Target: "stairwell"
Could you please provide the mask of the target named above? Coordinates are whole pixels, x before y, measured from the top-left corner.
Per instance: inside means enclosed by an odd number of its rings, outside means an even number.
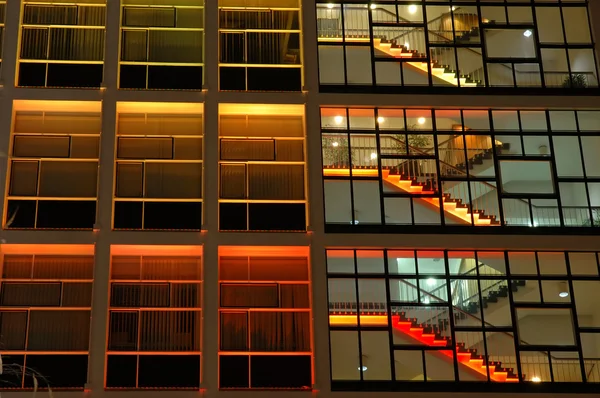
[[[428,63],[426,54],[420,54],[415,50],[409,50],[403,45],[399,45],[396,40],[389,40],[386,38],[373,38],[373,44],[374,48],[382,53],[394,58],[409,59],[419,59],[412,62],[405,62],[409,65],[425,73],[429,73],[429,66],[431,69],[431,73],[434,78],[440,79],[454,86],[469,87],[476,87],[482,84],[480,81],[475,81],[468,75],[464,75],[458,76],[457,71],[453,70],[447,65],[440,65],[436,59]]]
[[[488,355],[481,354],[478,349],[483,347],[481,340],[473,339],[461,342],[459,337],[453,343],[450,327],[449,311],[445,310],[440,312],[434,304],[424,307],[415,307],[410,310],[398,310],[397,304],[392,304],[389,310],[386,303],[361,302],[359,306],[355,303],[337,302],[329,302],[330,324],[335,326],[356,323],[356,314],[360,312],[360,323],[363,327],[378,326],[386,326],[390,320],[395,344],[425,346],[434,347],[427,353],[435,358],[435,366],[452,367],[455,355],[462,373],[466,372],[469,380],[489,381],[500,382],[519,382],[519,377],[512,366],[503,366],[502,361],[491,358],[503,358],[514,364],[514,358],[493,356],[488,350]],[[455,327],[481,325],[481,308],[478,295],[453,300],[452,316]],[[508,286],[497,283],[481,291],[483,312],[487,316],[487,308],[504,300],[504,305],[508,305]],[[410,292],[394,292],[398,297],[421,296],[420,302],[442,303],[446,301],[442,297],[438,297],[429,292],[418,289],[415,285],[401,278],[399,287]],[[481,263],[474,268],[460,275],[471,275],[477,269],[486,274],[495,271],[486,264]],[[514,294],[526,285],[525,281],[515,280],[509,285]],[[485,321],[486,327],[493,329],[495,326]],[[410,367],[411,363],[402,363],[403,367]],[[507,338],[512,342],[513,336],[507,334]],[[522,374],[522,380],[526,380],[526,375]]]
[[[519,382],[519,377],[515,373],[513,368],[506,368],[502,367],[502,363],[498,361],[491,361],[484,355],[479,354],[476,348],[468,348],[464,342],[458,342],[453,346],[451,341],[447,336],[443,336],[441,330],[441,326],[429,323],[418,323],[417,318],[407,318],[406,312],[401,312],[397,315],[392,316],[392,325],[395,331],[405,334],[415,341],[429,346],[442,348],[447,347],[452,350],[446,350],[440,349],[438,353],[447,357],[452,360],[455,353],[458,363],[481,375],[481,380],[487,380],[488,374],[489,373],[490,380],[497,382]]]

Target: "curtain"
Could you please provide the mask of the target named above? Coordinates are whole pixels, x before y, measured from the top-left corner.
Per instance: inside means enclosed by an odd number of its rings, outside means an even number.
[[[263,308],[268,307],[275,308],[279,306],[278,289],[277,284],[221,284],[220,290],[221,296],[221,307],[230,307]]]
[[[299,308],[310,309],[309,284],[281,284],[280,287],[280,308]]]
[[[310,312],[287,312],[283,313],[271,312],[250,312],[251,342],[251,351],[310,351]]]
[[[54,311],[40,311],[36,310],[30,312],[29,330],[27,350],[70,351],[87,351],[89,342],[90,316],[90,310],[79,311],[70,311],[66,310]]]
[[[199,311],[141,311],[140,332],[140,351],[196,351],[200,349],[200,320],[201,316]]]
[[[234,313],[226,312],[222,312],[220,315],[221,324],[220,329],[220,349],[224,351],[248,351],[248,316],[247,312],[238,312]]]

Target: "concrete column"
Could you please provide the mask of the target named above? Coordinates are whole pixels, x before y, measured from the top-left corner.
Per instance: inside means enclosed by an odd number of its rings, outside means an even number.
[[[93,394],[101,395],[104,388],[105,354],[107,334],[110,264],[110,238],[112,223],[113,180],[115,144],[117,83],[120,13],[120,6],[118,1],[107,1],[107,9],[104,72],[102,106],[102,130],[100,140],[100,152],[98,176],[98,190],[97,211],[95,229],[97,236],[95,251],[94,284],[93,289],[90,346],[90,355],[88,373],[88,384],[86,390],[91,390]]]
[[[219,150],[218,133],[218,49],[218,1],[205,1],[205,40],[204,49],[205,53],[204,82],[205,95],[204,112],[204,161],[203,232],[205,236],[203,251],[203,323],[202,388],[205,395],[214,396],[218,393],[218,296],[218,188],[219,184],[218,171]]]
[[[304,57],[303,61],[304,71],[304,90],[306,98],[305,120],[306,124],[306,147],[308,170],[307,174],[309,195],[309,229],[312,235],[310,252],[311,260],[312,306],[313,314],[314,383],[313,388],[321,394],[330,392],[330,366],[328,324],[328,308],[326,266],[326,259],[324,241],[324,212],[321,156],[320,111],[318,97],[319,78],[318,73],[318,54],[316,28],[316,6],[314,0],[303,0],[302,5]]]
[[[2,66],[0,69],[0,195],[5,196],[6,181],[8,169],[8,153],[10,138],[13,108],[13,101],[17,60],[16,56],[18,52],[17,45],[21,5],[21,1],[7,2],[5,10],[4,43],[2,50]],[[4,209],[5,201],[0,202],[0,215],[4,215]]]
[[[16,82],[16,76],[18,53],[18,44],[19,30],[20,14],[22,6],[20,0],[6,1],[5,11],[4,30],[4,41],[2,49],[2,67],[0,73],[0,84],[2,84],[6,97],[10,97],[8,94],[13,92]]]

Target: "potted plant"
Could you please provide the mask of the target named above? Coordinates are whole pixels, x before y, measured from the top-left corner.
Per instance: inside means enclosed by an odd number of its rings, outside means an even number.
[[[425,152],[431,143],[431,135],[413,134],[408,133],[408,137],[404,134],[398,134],[393,137],[392,147],[396,150],[398,155],[419,154],[419,152]],[[399,170],[410,171],[411,174],[417,175],[421,175],[421,161],[418,159],[409,159],[405,160],[401,160],[397,166]],[[418,130],[418,125],[412,125],[407,127],[407,131],[414,131]],[[408,147],[407,149],[406,142],[408,140]]]
[[[582,225],[582,226],[587,227],[600,227],[600,209],[593,209],[592,212],[592,217],[585,221]]]
[[[564,79],[563,84],[562,83],[563,88],[587,88],[587,83],[585,75],[580,73],[576,73],[569,76],[568,76]]]
[[[323,166],[327,166],[339,168],[349,168],[351,163],[350,159],[351,155],[349,151],[349,145],[347,137],[343,136],[322,136]]]

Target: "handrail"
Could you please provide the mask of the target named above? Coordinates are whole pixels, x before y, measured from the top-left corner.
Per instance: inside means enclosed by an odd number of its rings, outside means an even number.
[[[469,313],[458,308],[450,303],[452,306],[453,311],[457,311],[477,320],[481,322],[485,325],[494,328],[496,326],[492,324]],[[436,301],[442,303],[446,301],[434,295],[428,294],[428,292],[423,292],[427,295],[432,298],[436,299]],[[418,287],[411,283],[403,279],[398,279],[403,283],[415,289],[418,289]],[[501,333],[510,337],[513,338],[515,337],[508,332],[501,331],[496,333]],[[526,345],[531,345],[531,344],[519,338],[519,343]],[[551,359],[565,359],[563,358],[557,358],[550,354]],[[538,352],[548,356],[548,352],[539,351]]]
[[[453,43],[453,41],[439,34],[434,31],[428,29],[428,34],[436,36],[441,38],[444,39],[446,43]],[[469,47],[461,47],[462,50],[466,50],[475,54],[482,56],[482,53],[476,51]],[[409,34],[414,31],[414,29],[412,30],[404,33],[398,36],[393,38],[392,40],[396,40],[404,36]],[[506,65],[502,63],[501,63],[497,65],[501,65],[506,68],[512,71],[513,69]],[[435,20],[435,19],[431,21],[432,22],[436,21]]]
[[[421,155],[426,155],[431,156],[431,154],[411,146],[407,143],[403,141],[397,139],[393,137],[388,137],[393,140],[406,146],[406,148],[413,152],[419,153]],[[463,175],[467,175],[467,173],[460,169],[441,160],[436,159],[440,164],[445,166],[458,172]],[[496,190],[499,188],[485,181],[477,181]],[[412,159],[406,159],[404,163],[408,162]]]
[[[406,146],[406,148],[418,153],[420,154],[427,155],[431,156],[431,154],[422,151],[409,145],[403,141],[397,139],[393,137],[388,137]],[[445,166],[458,172],[463,175],[467,175],[467,173],[460,169],[443,161],[438,159],[437,161],[441,164]],[[494,190],[498,190],[498,187],[491,184],[485,181],[476,180],[476,182],[480,183],[493,189]],[[538,209],[539,206],[530,203],[523,199],[518,198],[518,200],[531,206]],[[404,163],[408,162],[412,159],[406,159]]]

